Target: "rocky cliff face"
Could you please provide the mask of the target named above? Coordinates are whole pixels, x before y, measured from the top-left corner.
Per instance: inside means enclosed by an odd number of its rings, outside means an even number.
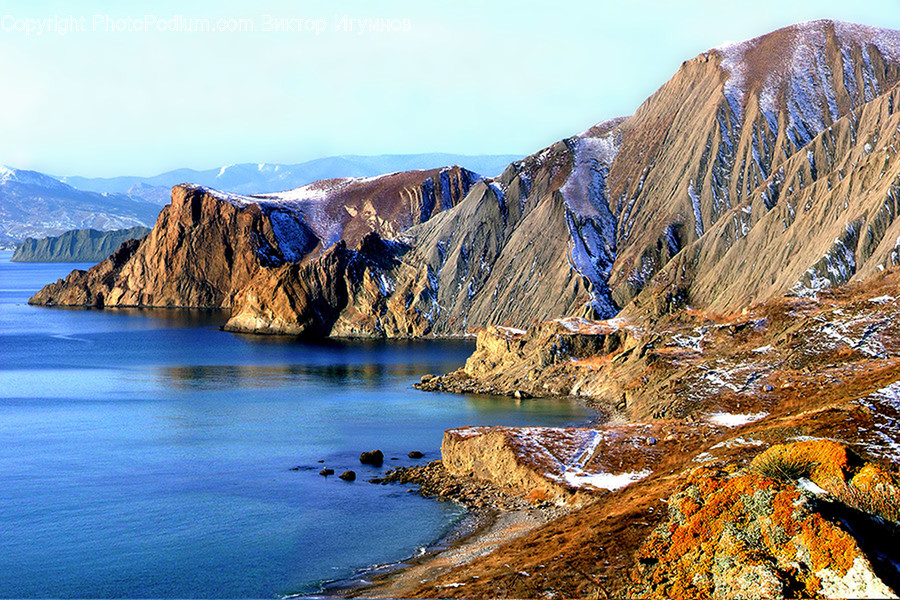
[[[267,273],[289,264],[299,268],[304,261],[316,261],[316,267],[306,267],[306,272],[332,269],[331,259],[346,252],[347,240],[360,244],[366,232],[394,234],[457,202],[479,176],[460,168],[405,173],[366,179],[329,180],[281,194],[255,198],[222,193],[198,186],[186,185],[173,187],[171,204],[164,208],[152,232],[138,244],[123,246],[114,256],[86,272],[76,270],[65,279],[44,288],[29,301],[36,304],[120,306],[231,307],[237,294],[243,291],[262,268]],[[313,304],[334,299],[322,288]]]
[[[36,239],[29,238],[17,245],[11,260],[13,262],[99,262],[106,258],[128,240],[139,239],[151,232],[145,226],[126,229],[109,231],[104,232],[92,229],[69,231],[60,236]]]
[[[785,163],[802,159],[818,177],[831,171],[824,156],[808,158],[810,142],[858,108],[890,90],[900,77],[900,32],[827,21],[818,21],[789,27],[749,41],[713,49],[689,61],[623,125],[623,145],[609,175],[610,202],[618,218],[619,253],[609,282],[620,305],[628,303],[674,255],[721,223],[735,219],[749,226],[740,211],[752,203],[753,215],[765,214],[779,204],[776,191],[799,188],[801,182],[788,180]],[[803,185],[809,185],[811,172],[807,172]],[[772,253],[773,263],[781,259]]]
[[[896,86],[840,119],[810,141],[803,150],[790,156],[757,188],[663,268],[645,292],[625,313],[653,312],[662,306],[661,295],[678,296],[681,302],[722,311],[739,309],[787,292],[806,296],[853,279],[863,279],[898,262],[900,226],[896,219],[900,197],[900,164],[895,155],[899,140],[900,115],[893,109],[900,100],[900,87]]]
[[[144,249],[136,260],[148,269],[114,284],[116,303],[208,304],[233,307],[229,329],[274,333],[329,332],[333,335],[378,336],[454,335],[490,325],[521,327],[563,316],[610,318],[625,308],[625,316],[660,315],[685,305],[714,310],[739,309],[789,291],[806,295],[900,261],[900,225],[895,225],[900,174],[894,155],[900,122],[895,110],[900,78],[900,32],[825,20],[789,27],[746,42],[713,49],[689,61],[630,117],[608,121],[513,164],[497,179],[482,179],[462,169],[402,173],[370,179],[325,180],[290,192],[254,197],[215,195],[223,215],[258,210],[270,231],[272,256],[245,258],[233,281],[223,241],[211,245],[207,296],[192,289],[203,285],[180,261],[147,262]],[[87,293],[70,293],[64,284],[35,297],[37,302],[78,303]],[[251,231],[220,228],[214,236],[252,253],[257,245],[236,239]],[[313,324],[307,307],[322,305],[329,298],[341,300]],[[193,230],[173,228],[166,236],[199,239],[203,224]],[[93,282],[75,277],[71,285],[110,297]],[[359,254],[364,238],[373,232],[381,238]],[[160,290],[179,287],[178,278],[192,282],[184,292]],[[326,289],[308,285],[313,280],[327,282]]]
[[[299,221],[270,219],[259,205],[242,206],[200,187],[179,186],[173,189],[171,204],[163,209],[152,232],[140,241],[123,245],[114,255],[88,271],[73,271],[66,279],[47,286],[30,299],[30,303],[64,305],[228,307],[236,291],[244,287],[260,264],[276,265],[285,261],[285,254],[310,251],[317,243],[312,233]],[[282,230],[292,226],[292,244],[281,248],[275,227]]]
[[[597,137],[576,138],[554,146],[507,169],[497,180],[478,181],[459,204],[406,231],[386,252],[394,255],[347,282],[354,291],[343,320],[335,326],[334,335],[388,335],[457,334],[491,323],[537,322],[559,314],[575,313],[612,315],[617,311],[599,274],[609,271],[613,250],[606,241],[611,233],[609,212],[600,200],[595,170],[604,170],[614,154],[617,121],[601,127]],[[260,294],[237,298],[229,328],[247,330],[245,324],[259,317]],[[590,145],[598,155],[580,162],[573,161],[573,150]],[[288,323],[295,319],[286,305],[287,312],[272,312],[272,318]],[[596,288],[584,272],[598,281]]]
[[[384,273],[385,287],[371,290],[369,304],[404,322],[414,315],[429,322],[422,332],[454,334],[489,325],[525,326],[563,315],[609,318],[627,306],[625,315],[660,314],[686,304],[707,308],[741,307],[793,290],[815,290],[874,272],[895,257],[896,162],[890,159],[897,134],[895,85],[900,77],[900,33],[821,20],[781,30],[747,42],[711,50],[690,61],[631,117],[605,122],[512,165],[498,179],[477,184],[458,206],[406,232],[403,239],[412,249]],[[384,334],[377,326],[368,333]]]

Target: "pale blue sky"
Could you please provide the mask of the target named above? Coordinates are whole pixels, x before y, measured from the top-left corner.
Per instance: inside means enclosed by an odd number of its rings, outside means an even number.
[[[681,62],[727,40],[747,39],[795,22],[827,17],[900,30],[899,0],[836,1],[832,0],[666,1],[509,2],[501,0],[377,0],[142,2],[1,0],[0,54],[6,83],[0,98],[0,163],[62,175],[107,176],[125,174],[149,175],[177,167],[207,168],[237,162],[298,162],[327,155],[438,152],[527,154],[602,120],[630,113],[675,72]],[[175,17],[253,20],[253,33],[94,32],[95,15],[144,19],[146,14],[167,20]],[[356,34],[335,30],[344,14],[354,18],[408,18],[410,31]],[[85,18],[85,32],[30,34],[14,31],[27,19],[46,19],[55,16]],[[321,19],[329,28],[324,32],[265,32],[265,15],[287,18]]]

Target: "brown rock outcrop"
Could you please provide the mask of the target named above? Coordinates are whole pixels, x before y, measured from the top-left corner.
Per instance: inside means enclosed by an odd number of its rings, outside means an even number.
[[[633,575],[638,585],[637,595],[678,599],[699,598],[783,598],[795,596],[833,598],[864,597],[897,598],[874,572],[871,564],[852,536],[816,512],[809,494],[753,474],[728,477],[726,473],[701,471],[691,475],[669,502],[670,520],[657,529],[638,554],[640,563]]]
[[[441,448],[442,463],[451,474],[484,480],[503,488],[509,489],[520,495],[530,495],[561,504],[578,503],[582,498],[576,497],[575,490],[571,487],[549,478],[537,468],[524,462],[520,457],[509,431],[502,428],[463,428],[445,432]]]
[[[152,232],[140,241],[126,244],[108,259],[88,271],[74,271],[65,279],[44,288],[28,301],[34,304],[118,306],[205,307],[230,307],[236,291],[244,287],[261,264],[277,264],[285,260],[271,219],[258,205],[240,206],[205,188],[185,185],[173,188],[171,203],[163,209]],[[294,248],[310,251],[318,241],[300,221],[294,223],[301,235],[295,239]]]
[[[343,240],[359,246],[366,234],[374,232],[394,235],[457,203],[480,177],[456,166],[451,168],[393,174],[375,178],[328,180],[281,194],[251,197],[223,193],[198,186],[184,185],[173,187],[171,204],[163,209],[152,232],[139,244],[122,248],[112,257],[87,272],[75,271],[63,280],[45,287],[29,301],[34,304],[113,306],[146,306],[231,308],[237,293],[244,290],[257,274],[264,281],[272,280],[269,271],[290,263],[297,263],[330,253],[340,255],[344,251],[334,245]],[[326,278],[336,259],[332,256],[315,268],[309,268],[304,275],[321,268]],[[322,297],[312,303],[319,306],[332,300],[327,287],[322,288]],[[328,330],[318,329],[315,334],[327,336]],[[282,269],[288,278],[293,271]]]
[[[685,309],[662,321],[618,318],[599,322],[573,318],[552,321],[525,331],[493,326],[479,332],[476,349],[462,369],[446,375],[426,377],[415,387],[426,390],[528,397],[579,396],[604,409],[640,419],[701,418],[728,403],[741,415],[767,411],[766,398],[780,385],[790,386],[794,371],[834,370],[827,380],[839,380],[857,372],[859,360],[883,361],[900,356],[900,304],[894,295],[900,282],[900,269],[894,268],[863,282],[853,283],[821,292],[817,300],[792,297],[771,300],[740,315],[719,315]]]

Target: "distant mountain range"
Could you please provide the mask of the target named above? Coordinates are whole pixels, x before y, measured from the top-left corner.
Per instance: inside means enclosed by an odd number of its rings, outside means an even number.
[[[477,173],[496,174],[518,156],[492,155],[474,156],[433,153],[429,154],[329,157],[292,165],[270,164],[241,164],[206,170],[179,169],[151,177],[124,176],[111,178],[55,177],[34,171],[0,167],[0,250],[10,250],[27,238],[44,238],[77,229],[94,229],[103,231],[153,225],[161,208],[171,201],[171,187],[183,183],[201,184],[232,193],[255,194],[297,188],[317,180],[341,177],[370,177],[392,172],[431,169],[448,164],[457,164]]]
[[[197,184],[232,193],[253,194],[282,191],[303,186],[318,180],[348,177],[370,177],[393,172],[432,169],[450,165],[456,165],[486,176],[498,175],[511,162],[522,157],[515,155],[481,155],[477,156],[439,153],[366,156],[350,155],[321,158],[297,164],[242,163],[206,170],[178,169],[150,177],[127,176],[108,178],[60,177],[62,181],[80,190],[110,193],[123,193],[151,201],[159,201],[160,194],[164,192],[167,204],[171,187],[183,183]]]
[[[27,238],[42,238],[75,229],[113,230],[139,226],[152,226],[162,205],[124,194],[114,193],[101,193],[79,190],[52,177],[38,172],[0,167],[0,249],[13,249],[17,243]]]

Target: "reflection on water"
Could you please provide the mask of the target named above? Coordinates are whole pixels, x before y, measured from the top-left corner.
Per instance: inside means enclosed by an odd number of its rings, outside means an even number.
[[[271,388],[320,382],[335,385],[350,385],[368,388],[379,388],[391,380],[414,377],[420,373],[422,369],[410,364],[339,364],[321,365],[307,364],[285,365],[219,365],[215,366],[199,365],[163,367],[156,370],[159,384],[187,390],[212,390],[234,388]]]
[[[409,364],[371,364],[290,365],[233,365],[211,366],[197,365],[157,368],[156,374],[158,385],[186,392],[210,392],[215,391],[290,388],[306,394],[317,386],[338,389],[376,391],[408,389],[406,393],[419,395],[422,402],[449,396],[458,400],[459,396],[429,392],[418,392],[410,386],[422,373],[422,368]],[[558,398],[534,398],[521,400],[503,396],[464,395],[464,404],[480,419],[502,419],[514,411],[521,415],[567,417],[576,420],[602,421],[604,417],[587,409],[581,404],[570,399]],[[463,420],[453,425],[460,426],[472,424]]]
[[[230,309],[178,308],[110,307],[103,308],[71,306],[53,306],[51,307],[40,307],[48,310],[93,313],[101,313],[105,315],[129,317],[142,317],[160,322],[162,326],[191,328],[202,327],[220,327],[226,323],[230,315]]]
[[[207,310],[38,308],[26,304],[28,292],[65,275],[72,265],[10,265],[0,254],[0,428],[6,437],[0,447],[0,539],[0,597],[190,597],[269,598],[315,591],[323,580],[352,576],[355,568],[400,560],[441,535],[460,516],[456,505],[430,502],[401,488],[365,484],[364,480],[392,466],[414,464],[406,455],[413,449],[437,459],[445,429],[467,425],[564,426],[591,417],[583,406],[558,400],[518,400],[419,392],[410,386],[424,374],[449,372],[461,366],[473,350],[473,340],[305,342],[293,337],[238,336],[218,330],[229,312]],[[318,476],[320,459],[337,469],[356,469],[361,475],[355,484]],[[399,461],[378,467],[359,465],[359,452],[376,448]],[[312,466],[311,470],[292,471],[294,465]]]
[[[517,399],[509,397],[476,395],[465,395],[466,403],[482,417],[488,419],[494,416],[500,417],[514,410],[521,414],[540,415],[563,415],[568,416],[584,425],[591,424],[596,424],[605,420],[604,416],[588,408],[579,401],[569,398],[541,398]],[[574,423],[556,423],[556,425],[565,425],[570,426]]]

